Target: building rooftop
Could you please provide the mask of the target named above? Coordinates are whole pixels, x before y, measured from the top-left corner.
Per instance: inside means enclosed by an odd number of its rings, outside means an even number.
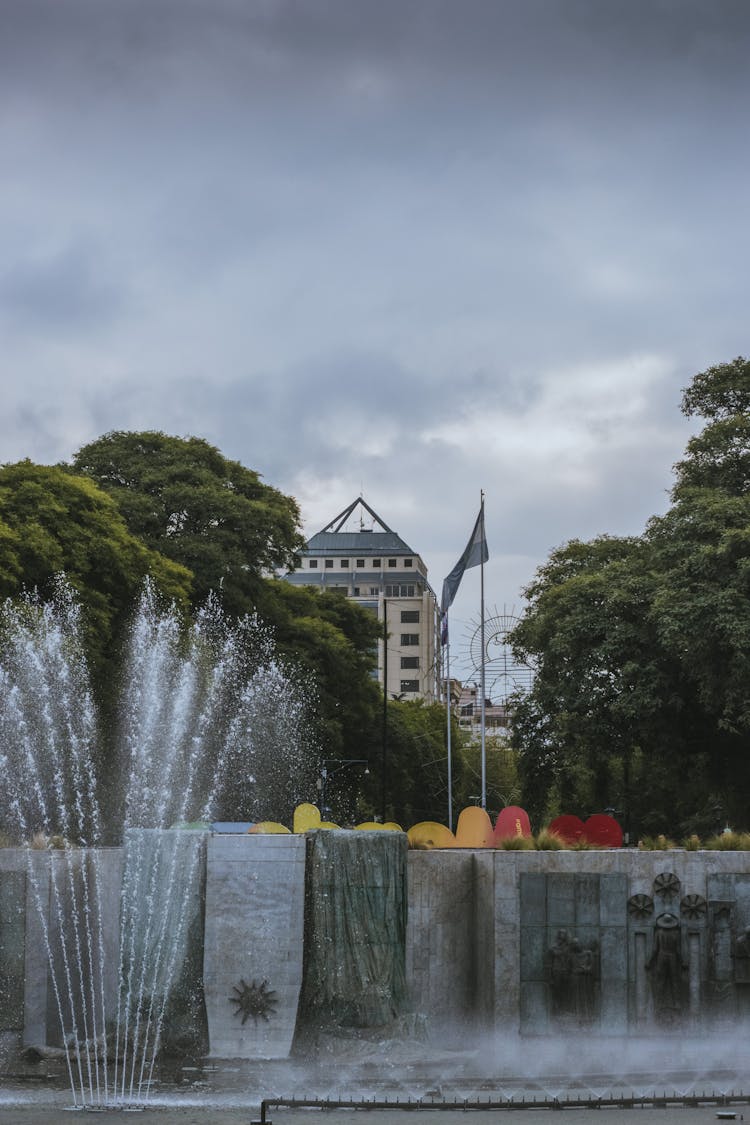
[[[362,556],[401,555],[413,555],[417,554],[398,534],[388,527],[375,511],[359,496],[318,533],[311,537],[302,553],[320,555],[345,553]],[[360,526],[357,531],[341,530],[358,507],[360,511]],[[364,512],[368,514],[371,527],[364,527]]]
[[[318,555],[347,553],[367,556],[394,555],[413,555],[417,554],[394,532],[377,532],[369,530],[364,530],[357,532],[318,532],[307,543],[306,552]]]

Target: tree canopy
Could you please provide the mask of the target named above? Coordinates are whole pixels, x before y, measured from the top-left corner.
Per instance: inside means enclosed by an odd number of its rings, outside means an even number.
[[[14,596],[24,588],[37,588],[44,597],[51,591],[54,577],[63,571],[80,596],[105,728],[113,728],[118,699],[119,642],[146,575],[150,575],[163,595],[186,609],[199,607],[213,590],[230,620],[255,613],[272,628],[279,657],[293,662],[310,685],[312,732],[306,742],[307,752],[326,758],[366,758],[372,763],[371,780],[380,794],[382,691],[373,676],[380,630],[376,617],[340,594],[293,586],[274,576],[276,571],[292,567],[301,542],[297,502],[261,481],[259,474],[225,457],[202,438],[177,438],[149,430],[142,433],[112,432],[80,449],[70,465],[42,466],[26,461],[0,469],[0,596]],[[421,708],[401,712],[394,703],[390,743],[392,773],[388,785],[400,810],[436,804],[421,782],[419,763],[444,787],[444,734],[441,717]]]
[[[149,573],[166,597],[186,606],[191,593],[191,576],[187,569],[147,546],[129,530],[113,499],[87,477],[74,475],[60,467],[40,466],[27,460],[0,468],[0,597],[15,597],[22,588],[37,589],[43,597],[51,593],[54,577],[63,571],[85,606],[89,643],[95,662],[109,655],[112,641],[137,596],[145,576]]]
[[[750,456],[750,364],[741,358],[699,374],[684,394],[683,409],[712,420],[688,445],[685,458],[677,466],[673,502],[666,515],[651,519],[641,536],[623,539],[604,536],[585,544],[574,540],[555,551],[526,590],[529,606],[513,637],[517,653],[538,667],[534,688],[517,705],[514,732],[527,803],[538,818],[560,811],[584,814],[612,805],[640,832],[714,831],[724,818],[745,826],[750,795],[750,705],[746,694],[750,673]]]
[[[189,569],[193,577],[193,603],[201,604],[210,591],[220,591],[225,611],[237,616],[255,609],[263,577],[279,568],[290,569],[302,541],[299,529],[299,511],[295,500],[263,482],[258,473],[223,456],[219,450],[199,437],[178,438],[155,431],[133,432],[114,431],[82,447],[73,459],[74,470],[91,478],[114,499],[131,533],[139,537],[147,546]]]
[[[311,673],[318,691],[314,717],[324,755],[358,756],[371,739],[379,692],[371,677],[378,627],[372,615],[338,595],[294,587],[273,577],[276,571],[290,569],[303,542],[299,529],[299,511],[295,500],[263,482],[258,473],[228,458],[208,442],[198,437],[179,438],[152,431],[140,432],[112,432],[83,447],[72,460],[75,471],[86,474],[111,496],[131,533],[160,554],[186,567],[192,577],[192,605],[200,605],[211,591],[219,594],[224,611],[233,618],[257,612],[273,629],[280,651]]]

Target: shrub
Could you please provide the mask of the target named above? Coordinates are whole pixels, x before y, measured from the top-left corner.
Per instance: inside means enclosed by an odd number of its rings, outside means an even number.
[[[514,835],[500,840],[497,846],[502,850],[535,850],[535,843],[533,837]]]
[[[675,841],[662,834],[655,836],[647,836],[638,841],[638,845],[639,849],[652,851],[657,850],[669,850],[676,847]]]
[[[557,833],[545,827],[537,834],[535,843],[537,850],[565,850],[568,846],[567,842]]]

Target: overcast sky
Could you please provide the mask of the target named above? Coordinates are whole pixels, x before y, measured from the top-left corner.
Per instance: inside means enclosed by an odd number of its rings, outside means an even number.
[[[466,544],[484,488],[490,553],[486,582],[489,605],[521,608],[520,591],[552,548],[572,537],[639,532],[648,516],[665,508],[672,470],[691,429],[679,413],[680,389],[702,368],[748,352],[750,3],[739,0],[0,0],[0,331],[1,339],[0,460],[55,462],[109,429],[151,429],[204,437],[300,501],[307,533],[313,534],[360,492],[425,560],[436,591]],[[454,605],[454,641],[460,645],[478,614],[476,572],[470,573]]]

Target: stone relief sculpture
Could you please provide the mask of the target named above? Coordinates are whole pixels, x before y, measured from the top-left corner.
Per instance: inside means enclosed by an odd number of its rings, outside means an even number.
[[[566,930],[561,928],[557,933],[554,943],[548,948],[546,956],[546,977],[549,988],[550,1014],[554,1019],[580,1025],[590,1024],[597,1015],[596,992],[596,980],[598,976],[598,943],[594,942],[584,945]]]
[[[683,1005],[682,973],[686,967],[682,961],[681,938],[681,929],[679,920],[672,912],[664,912],[655,919],[652,952],[646,964],[646,968],[651,975],[651,983],[655,1014],[658,1022],[673,1023],[680,1015]]]

